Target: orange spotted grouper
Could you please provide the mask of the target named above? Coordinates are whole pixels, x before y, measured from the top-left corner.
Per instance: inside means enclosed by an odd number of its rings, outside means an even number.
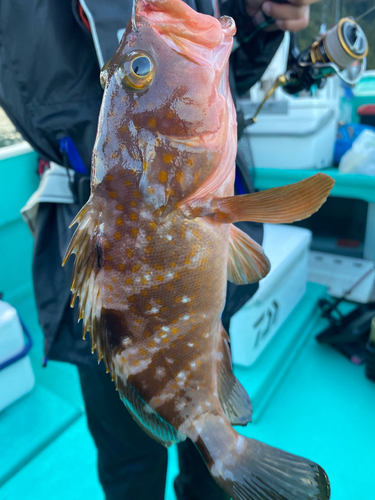
[[[233,196],[236,149],[236,117],[228,83],[228,61],[235,32],[235,22],[229,17],[216,18],[196,13],[180,0],[137,0],[131,20],[116,52],[101,72],[104,94],[93,157],[91,197],[72,223],[79,223],[65,257],[76,254],[72,288],[74,301],[78,295],[84,332],[90,331],[93,347],[104,360],[115,381],[121,398],[136,421],[151,437],[167,446],[189,437],[198,448],[215,480],[235,500],[282,500],[329,499],[329,480],[322,468],[312,462],[242,436],[233,429],[232,424],[246,425],[251,419],[252,408],[249,397],[232,372],[228,337],[220,322],[225,300],[227,279],[238,284],[254,282],[265,276],[270,266],[260,246],[232,224],[238,221],[285,223],[308,217],[323,204],[333,184],[332,178],[320,173],[299,183],[258,193]]]

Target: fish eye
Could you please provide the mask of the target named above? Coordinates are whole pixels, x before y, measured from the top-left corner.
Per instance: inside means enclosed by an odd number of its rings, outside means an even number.
[[[104,65],[101,70],[100,75],[100,83],[103,89],[104,89],[107,82],[108,76],[108,68],[111,60],[109,59]]]
[[[155,66],[151,57],[143,51],[134,51],[125,55],[121,61],[117,71],[117,74],[123,86],[132,90],[139,91],[146,90],[151,85],[154,78],[155,70]]]

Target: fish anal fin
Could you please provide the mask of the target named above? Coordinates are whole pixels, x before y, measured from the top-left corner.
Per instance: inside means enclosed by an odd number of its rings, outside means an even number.
[[[182,434],[155,412],[141,396],[137,390],[131,384],[127,383],[125,384],[121,378],[116,377],[116,384],[122,401],[134,419],[149,436],[166,447],[185,440],[186,436]]]
[[[254,283],[259,281],[267,275],[270,270],[271,265],[261,246],[256,243],[251,237],[235,226],[230,224],[229,249],[228,270],[227,279],[232,282],[239,285],[244,284]]]
[[[251,401],[247,393],[241,384],[234,375],[232,369],[231,356],[228,341],[228,336],[222,327],[222,333],[219,345],[219,351],[222,355],[217,363],[218,394],[221,405],[228,419],[232,425],[245,425],[251,421],[252,417],[252,406]]]

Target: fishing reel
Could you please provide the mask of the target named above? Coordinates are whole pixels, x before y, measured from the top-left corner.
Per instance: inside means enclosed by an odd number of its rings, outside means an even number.
[[[260,104],[254,116],[247,121],[247,125],[255,123],[258,115],[265,103],[278,87],[282,87],[288,94],[295,94],[304,90],[310,90],[313,85],[322,88],[328,78],[336,75],[347,84],[353,86],[359,81],[366,68],[366,57],[368,53],[368,43],[365,33],[356,21],[348,17],[340,20],[337,25],[325,33],[308,48],[300,52],[297,45],[295,32],[291,34],[291,43],[287,68],[285,74],[279,76]]]

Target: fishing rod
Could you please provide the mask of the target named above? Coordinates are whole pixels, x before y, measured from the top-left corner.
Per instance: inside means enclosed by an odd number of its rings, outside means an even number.
[[[245,125],[251,125],[257,121],[257,117],[263,106],[272,94],[281,86],[288,94],[295,94],[303,90],[308,90],[315,84],[319,89],[325,85],[327,78],[337,75],[346,83],[352,86],[359,81],[366,68],[366,58],[369,48],[365,33],[358,23],[352,17],[344,17],[332,28],[323,34],[306,49],[301,52],[298,47],[295,33],[291,33],[291,42],[288,63],[286,72],[278,77],[261,102],[252,118],[246,120]],[[263,14],[265,19],[264,23],[272,24],[275,20]],[[286,0],[279,0],[278,3],[286,3]]]

